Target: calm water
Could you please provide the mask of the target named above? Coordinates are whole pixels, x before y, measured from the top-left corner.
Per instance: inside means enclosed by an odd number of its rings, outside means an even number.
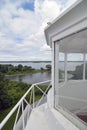
[[[7,76],[7,78],[13,81],[19,81],[24,82],[30,84],[44,81],[49,80],[51,80],[51,73],[49,72],[45,72],[43,73],[38,73],[26,75],[18,76]]]
[[[30,84],[40,82],[47,80],[50,80],[51,78],[51,73],[47,72],[43,72],[45,73],[38,73],[26,75],[18,76],[8,76],[7,78],[14,81],[20,81],[25,82]],[[40,69],[41,67],[45,68],[47,64],[51,64],[51,61],[50,63],[48,62],[34,62],[36,63],[30,62],[25,62],[21,63],[23,62],[18,63],[16,62],[17,63],[13,62],[15,63],[10,62],[8,63],[0,63],[1,64],[11,64],[15,66],[19,65],[17,64],[22,64],[24,67],[24,65],[31,66],[36,69]],[[83,63],[81,62],[68,62],[68,70],[70,70],[74,71],[77,65],[81,65]],[[62,62],[60,62],[59,68],[63,70],[64,70],[64,63]]]

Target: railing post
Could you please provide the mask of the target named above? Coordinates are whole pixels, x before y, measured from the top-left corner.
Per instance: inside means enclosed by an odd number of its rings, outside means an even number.
[[[24,120],[24,104],[22,100],[22,114],[23,126],[23,130],[24,130],[25,125]]]
[[[33,89],[33,108],[34,108],[35,96],[34,85],[32,89]]]

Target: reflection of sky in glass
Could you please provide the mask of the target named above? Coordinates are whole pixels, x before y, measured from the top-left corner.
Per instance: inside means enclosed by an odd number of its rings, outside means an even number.
[[[70,53],[72,54],[67,54],[67,60],[70,61],[83,61],[83,54],[79,54],[73,53],[74,54]],[[59,59],[60,61],[64,61],[64,53],[60,53],[59,55]],[[86,56],[86,61],[87,59],[87,54]]]
[[[82,61],[83,59],[83,55],[81,54],[68,54],[68,60],[71,61]]]

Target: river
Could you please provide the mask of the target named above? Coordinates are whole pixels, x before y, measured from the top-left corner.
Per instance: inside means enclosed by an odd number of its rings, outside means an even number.
[[[12,81],[19,81],[24,82],[30,84],[34,83],[41,82],[48,80],[51,80],[51,73],[49,72],[45,72],[41,73],[38,73],[26,75],[16,76],[7,76],[8,79]]]
[[[50,80],[51,78],[51,73],[47,72],[42,72],[44,73],[38,73],[26,75],[18,76],[8,76],[7,78],[13,81],[18,81],[25,82],[30,84],[44,81],[46,80]],[[22,64],[23,66],[26,65],[28,66],[32,66],[32,68],[39,69],[42,67],[45,68],[47,64],[51,64],[51,62],[0,62],[0,64],[11,64],[15,66],[19,65],[17,64]],[[81,65],[83,63],[81,62],[68,62],[68,70],[70,70],[74,71],[77,65]],[[64,62],[60,62],[59,67],[61,70],[64,70]]]

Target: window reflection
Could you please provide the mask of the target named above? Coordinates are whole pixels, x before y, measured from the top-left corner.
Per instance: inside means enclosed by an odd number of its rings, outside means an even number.
[[[67,70],[68,76],[69,81],[70,79],[74,80],[83,79],[83,55],[82,54],[78,54],[74,53],[75,54],[68,54],[68,59],[67,57],[68,61],[67,64],[68,72]]]

